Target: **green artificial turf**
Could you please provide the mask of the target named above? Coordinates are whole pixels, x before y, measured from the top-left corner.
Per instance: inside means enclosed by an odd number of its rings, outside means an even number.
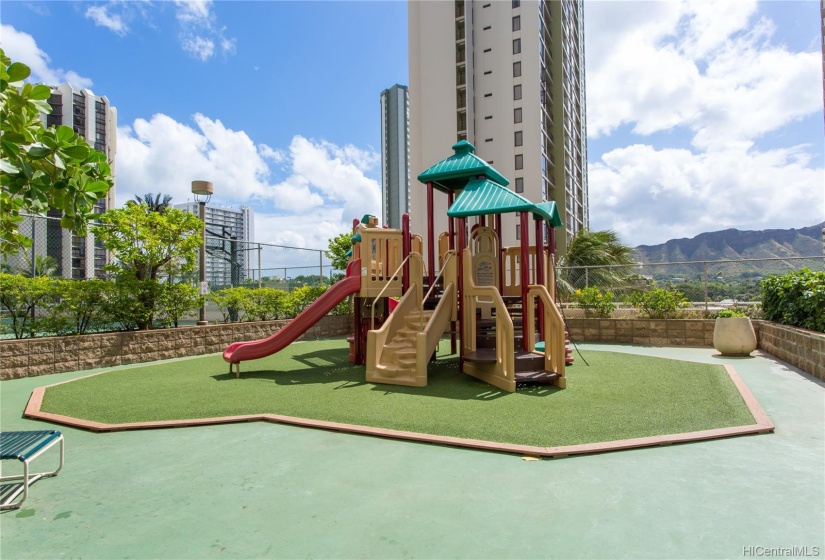
[[[236,379],[220,356],[210,356],[118,370],[48,388],[41,410],[106,423],[116,423],[199,418],[268,413],[449,436],[537,446],[556,446],[599,442],[753,424],[753,418],[723,367],[615,352],[587,351],[588,367],[580,359],[569,369],[567,390],[544,386],[527,387],[511,395],[459,372],[454,355],[430,364],[428,387],[418,388],[365,383],[364,368],[349,364],[347,343],[341,339],[296,343],[269,358],[242,363],[241,379]]]

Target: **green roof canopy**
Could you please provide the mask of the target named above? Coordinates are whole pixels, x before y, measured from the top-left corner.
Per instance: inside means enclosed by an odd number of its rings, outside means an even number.
[[[490,179],[473,179],[466,186],[447,211],[448,217],[457,218],[482,215],[490,215],[517,212],[531,212],[539,218],[546,219],[551,226],[555,227],[563,225],[559,217],[557,208],[555,203],[550,201],[537,204],[533,203],[502,185]]]
[[[418,176],[418,180],[423,183],[434,183],[435,188],[444,192],[458,190],[465,187],[468,180],[475,179],[483,175],[505,186],[510,183],[507,179],[486,162],[474,154],[475,147],[464,139],[451,146],[456,153],[429,168]]]

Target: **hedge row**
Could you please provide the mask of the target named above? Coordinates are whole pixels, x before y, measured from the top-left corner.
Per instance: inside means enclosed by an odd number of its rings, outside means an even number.
[[[29,278],[18,275],[0,274],[0,334],[12,334],[16,338],[40,336],[80,334],[120,330],[134,330],[144,323],[155,327],[177,327],[183,318],[194,314],[204,301],[194,286],[186,284],[173,284],[131,279],[105,280],[98,279],[78,280],[44,277]],[[251,288],[239,287],[216,291],[207,297],[220,308],[225,322],[279,319],[294,317],[324,293],[327,287],[301,287],[289,293],[273,288]],[[345,300],[333,310],[333,314],[348,314],[348,305]]]
[[[825,333],[825,272],[813,272],[806,268],[798,271],[794,271],[780,276],[772,276],[762,280],[762,307],[764,318],[771,321]]]

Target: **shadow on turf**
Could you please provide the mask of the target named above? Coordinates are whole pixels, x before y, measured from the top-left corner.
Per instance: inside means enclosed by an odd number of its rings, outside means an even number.
[[[398,385],[374,384],[365,382],[365,370],[363,366],[355,366],[348,362],[348,349],[325,349],[292,356],[292,359],[307,367],[296,371],[279,371],[271,369],[260,369],[241,372],[241,379],[256,379],[267,380],[283,386],[294,386],[310,384],[326,384],[337,381],[342,382],[335,389],[345,389],[368,385],[372,387],[372,391],[386,395],[404,394],[460,400],[476,400],[487,401],[505,397],[510,394],[460,372],[458,368],[458,358],[454,356],[445,356],[430,363],[428,371],[428,385],[424,387],[410,387]],[[517,390],[520,395],[539,397],[548,397],[559,391],[557,387],[545,385],[520,385]],[[235,374],[224,373],[212,376],[217,381],[236,381]]]

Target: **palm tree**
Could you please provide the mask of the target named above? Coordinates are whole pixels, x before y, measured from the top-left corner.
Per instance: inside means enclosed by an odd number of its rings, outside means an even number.
[[[567,253],[558,261],[558,290],[562,293],[571,294],[578,288],[594,286],[604,289],[614,288],[623,284],[628,275],[633,272],[630,266],[636,263],[632,260],[632,248],[621,243],[616,233],[612,230],[600,231],[580,230],[573,238],[567,249]]]
[[[142,204],[146,204],[150,212],[155,212],[164,213],[166,209],[171,207],[172,196],[159,193],[155,196],[152,192],[140,196],[135,194],[135,201],[129,201],[133,203]]]

